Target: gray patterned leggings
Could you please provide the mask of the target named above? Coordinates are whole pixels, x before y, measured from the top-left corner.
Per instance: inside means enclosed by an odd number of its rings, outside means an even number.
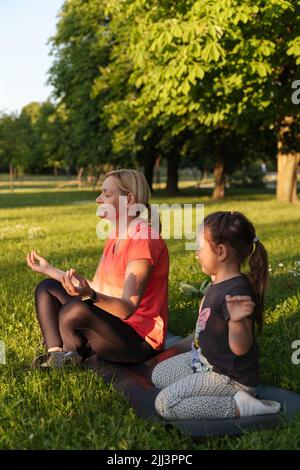
[[[193,373],[191,365],[192,361],[192,354],[190,351],[170,358],[158,364],[154,369],[152,375],[152,382],[157,388],[162,389],[157,396],[155,403],[155,407],[158,413],[165,418],[170,420],[199,419],[228,419],[236,417],[236,407],[234,397],[235,393],[241,389],[255,396],[256,388],[245,386],[233,380],[226,376],[210,371]]]

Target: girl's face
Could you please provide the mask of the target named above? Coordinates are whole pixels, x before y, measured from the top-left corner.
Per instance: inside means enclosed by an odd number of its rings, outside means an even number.
[[[209,229],[204,229],[204,233],[202,246],[196,251],[196,255],[203,272],[211,276],[216,275],[218,264],[218,259],[217,250],[213,249],[214,245],[210,237]]]

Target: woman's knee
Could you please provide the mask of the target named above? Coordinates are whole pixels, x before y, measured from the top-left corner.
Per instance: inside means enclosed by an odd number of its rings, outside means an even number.
[[[40,281],[36,287],[35,292],[35,296],[37,299],[38,295],[39,295],[44,292],[49,292],[50,289],[54,287],[57,287],[58,284],[61,285],[60,282],[50,278],[45,278],[47,279],[43,279],[41,282]]]
[[[59,315],[59,323],[60,327],[74,327],[78,328],[84,322],[86,317],[90,314],[88,307],[81,300],[77,298],[73,298],[67,302],[60,308]]]

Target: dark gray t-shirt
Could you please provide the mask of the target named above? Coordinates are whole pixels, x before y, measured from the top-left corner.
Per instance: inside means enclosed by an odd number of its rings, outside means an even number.
[[[228,325],[229,315],[226,304],[225,295],[249,295],[254,301],[254,297],[246,276],[242,275],[216,284],[211,284],[207,290],[199,312],[195,333],[195,342],[193,346],[193,364],[195,371],[197,364],[197,357],[201,357],[200,361],[204,363],[206,358],[208,365],[203,366],[207,368],[210,366],[214,372],[220,373],[230,377],[240,383],[250,387],[254,387],[258,385],[259,379],[259,355],[258,348],[255,337],[254,320],[254,315],[250,316],[253,321],[253,342],[249,351],[242,355],[237,355],[232,352],[229,346],[228,336],[229,332]]]

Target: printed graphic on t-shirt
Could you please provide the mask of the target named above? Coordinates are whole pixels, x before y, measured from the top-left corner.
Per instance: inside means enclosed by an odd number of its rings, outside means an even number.
[[[207,371],[212,369],[212,367],[207,360],[202,354],[199,342],[199,336],[200,332],[205,330],[206,324],[211,314],[211,308],[207,307],[207,308],[202,309],[202,302],[199,309],[199,314],[198,319],[196,324],[194,342],[192,345],[192,367],[194,372]]]
[[[203,306],[200,306],[198,319],[196,324],[195,335],[195,346],[198,347],[199,347],[198,340],[200,332],[205,330],[206,324],[211,314],[211,310],[209,307],[205,308],[202,311],[201,307]]]
[[[201,331],[205,330],[206,323],[211,313],[211,309],[207,307],[199,312],[198,323],[199,327],[199,331]]]

